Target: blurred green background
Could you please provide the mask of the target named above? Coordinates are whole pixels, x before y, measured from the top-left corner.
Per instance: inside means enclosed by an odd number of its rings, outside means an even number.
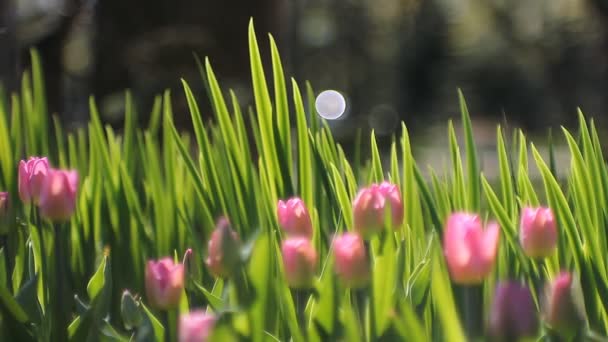
[[[545,133],[548,126],[575,125],[577,105],[604,126],[608,100],[608,0],[241,0],[210,1],[196,0],[0,0],[0,76],[9,89],[18,86],[17,76],[27,67],[29,46],[38,47],[44,62],[50,110],[61,114],[66,123],[87,122],[87,97],[92,93],[96,95],[107,122],[122,125],[123,89],[133,89],[139,113],[149,113],[154,96],[167,87],[174,88],[176,124],[188,129],[187,110],[178,78],[185,77],[200,95],[203,91],[193,53],[211,58],[223,88],[233,88],[243,104],[251,104],[251,98],[246,29],[249,17],[254,17],[259,36],[271,32],[277,39],[288,75],[294,75],[299,81],[310,80],[316,89],[337,89],[347,97],[347,115],[331,124],[338,139],[348,144],[358,127],[364,131],[373,128],[380,138],[393,134],[399,120],[405,120],[416,139],[433,140],[437,137],[430,127],[458,113],[456,88],[463,88],[477,127],[483,131],[485,122],[508,122],[509,126]],[[209,117],[209,106],[202,111]]]

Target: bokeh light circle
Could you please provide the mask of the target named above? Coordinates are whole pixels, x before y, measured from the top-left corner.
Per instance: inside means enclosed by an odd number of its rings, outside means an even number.
[[[334,120],[340,118],[344,113],[346,109],[346,103],[345,99],[343,95],[337,91],[333,90],[327,90],[322,92],[318,95],[316,99],[315,104],[316,109],[320,116],[326,119],[330,120]]]

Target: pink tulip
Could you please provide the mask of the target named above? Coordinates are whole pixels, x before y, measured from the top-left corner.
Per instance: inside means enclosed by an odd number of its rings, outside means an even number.
[[[308,238],[312,238],[313,232],[311,217],[303,201],[297,197],[293,197],[286,201],[278,200],[277,212],[278,220],[280,225],[286,232],[289,236],[302,236]]]
[[[552,330],[567,338],[577,333],[579,329],[585,326],[586,318],[585,307],[584,305],[582,291],[579,284],[574,282],[574,275],[568,272],[562,272],[552,283],[548,285],[545,291],[545,300],[543,310],[543,317],[546,323],[550,326]]]
[[[391,227],[399,227],[403,221],[403,205],[400,193],[397,186],[388,182],[384,182],[380,184],[373,184],[366,188],[361,189],[353,202],[354,225],[354,229],[364,237],[368,237],[383,230],[385,227],[386,210],[390,210]]]
[[[76,198],[78,187],[78,175],[77,171],[69,170],[64,170],[48,169],[47,175],[44,179],[40,193],[40,198],[39,202],[40,212],[42,216],[54,221],[67,221],[73,214],[76,207]]]
[[[363,239],[357,233],[346,233],[339,236],[335,237],[333,244],[333,251],[335,262],[335,270],[338,277],[347,287],[358,288],[366,286],[370,279],[370,266],[366,249]]]
[[[484,231],[480,218],[476,215],[464,213],[454,213],[448,219],[444,234],[444,251],[449,271],[453,281],[460,284],[476,284],[481,283],[486,276],[491,272],[496,256],[499,242],[499,226],[495,223],[490,223]]]
[[[209,314],[202,310],[197,310],[189,313],[181,315],[179,321],[178,333],[179,335],[179,342],[204,342],[208,341],[216,321],[216,318],[213,314]]]
[[[384,181],[379,186],[379,190],[390,203],[391,208],[392,220],[392,224],[396,227],[402,224],[404,217],[404,209],[401,194],[397,185]]]
[[[285,273],[289,286],[293,288],[309,288],[312,284],[316,271],[318,259],[317,254],[309,239],[301,237],[293,237],[282,242],[282,253]]]
[[[217,225],[210,238],[208,244],[208,256],[206,260],[206,263],[213,276],[225,278],[230,276],[236,269],[240,262],[240,253],[241,243],[238,235],[235,231],[231,229],[229,221],[225,218],[219,218]]]
[[[145,285],[147,297],[151,305],[158,309],[165,310],[175,308],[179,303],[182,292],[184,288],[184,268],[182,264],[175,264],[172,258],[166,257],[157,261],[149,260],[146,266],[145,276],[146,278]]]
[[[43,182],[47,174],[49,167],[48,161],[46,157],[41,158],[37,157],[30,157],[29,161],[21,160],[19,164],[19,175],[18,184],[19,196],[24,203],[29,203],[33,201],[36,205],[38,203]]]
[[[521,218],[520,229],[520,241],[525,254],[530,257],[539,258],[550,256],[555,251],[557,243],[557,231],[556,224],[552,210],[549,208],[538,207],[540,208],[528,208],[523,209]]]

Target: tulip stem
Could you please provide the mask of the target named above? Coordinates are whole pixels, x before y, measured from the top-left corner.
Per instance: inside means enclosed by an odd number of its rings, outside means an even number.
[[[483,328],[483,289],[482,285],[470,285],[462,287],[463,303],[463,310],[462,310],[464,318],[465,328],[469,336],[469,340],[475,340],[482,334]]]
[[[533,278],[534,286],[538,300],[540,300],[540,296],[542,293],[542,288],[544,280],[544,271],[543,269],[545,264],[545,260],[543,259],[535,259],[534,261],[537,271],[536,269],[536,274]]]
[[[177,341],[177,332],[178,310],[180,309],[170,309],[166,311],[167,331],[166,329],[167,336],[167,340],[170,341]]]
[[[47,281],[48,273],[47,274],[46,263],[47,257],[46,252],[44,234],[44,229],[42,225],[42,221],[38,210],[32,206],[32,214],[34,218],[34,224],[37,231],[39,235],[39,250],[41,263],[40,265],[39,277],[39,281]],[[45,305],[49,303],[49,295],[46,293],[44,293],[44,297]]]
[[[306,300],[308,297],[309,291],[305,289],[295,289],[293,294],[295,298],[296,306],[296,312],[298,324],[303,335],[306,337],[307,332],[305,328],[306,326],[306,317],[305,312],[306,304]]]
[[[55,250],[55,269],[54,273],[55,279],[55,290],[52,297],[54,312],[53,311],[54,318],[53,331],[54,329],[53,340],[56,341],[68,341],[68,333],[67,329],[69,322],[69,314],[71,311],[71,305],[66,301],[68,300],[67,293],[69,293],[67,282],[65,280],[65,276],[67,275],[66,264],[66,258],[68,245],[65,242],[62,235],[62,224],[54,224]]]
[[[359,327],[361,328],[360,332],[362,336],[365,336],[366,331],[364,331],[365,327],[365,314],[364,310],[365,304],[365,296],[362,289],[351,289],[351,299],[353,303],[356,315],[359,322]]]

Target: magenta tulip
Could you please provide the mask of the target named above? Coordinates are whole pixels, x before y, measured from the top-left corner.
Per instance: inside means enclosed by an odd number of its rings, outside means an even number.
[[[495,340],[504,341],[516,341],[524,337],[532,337],[537,334],[539,325],[536,308],[531,294],[529,289],[514,281],[500,282],[496,289],[489,318],[488,327],[489,333]]]

